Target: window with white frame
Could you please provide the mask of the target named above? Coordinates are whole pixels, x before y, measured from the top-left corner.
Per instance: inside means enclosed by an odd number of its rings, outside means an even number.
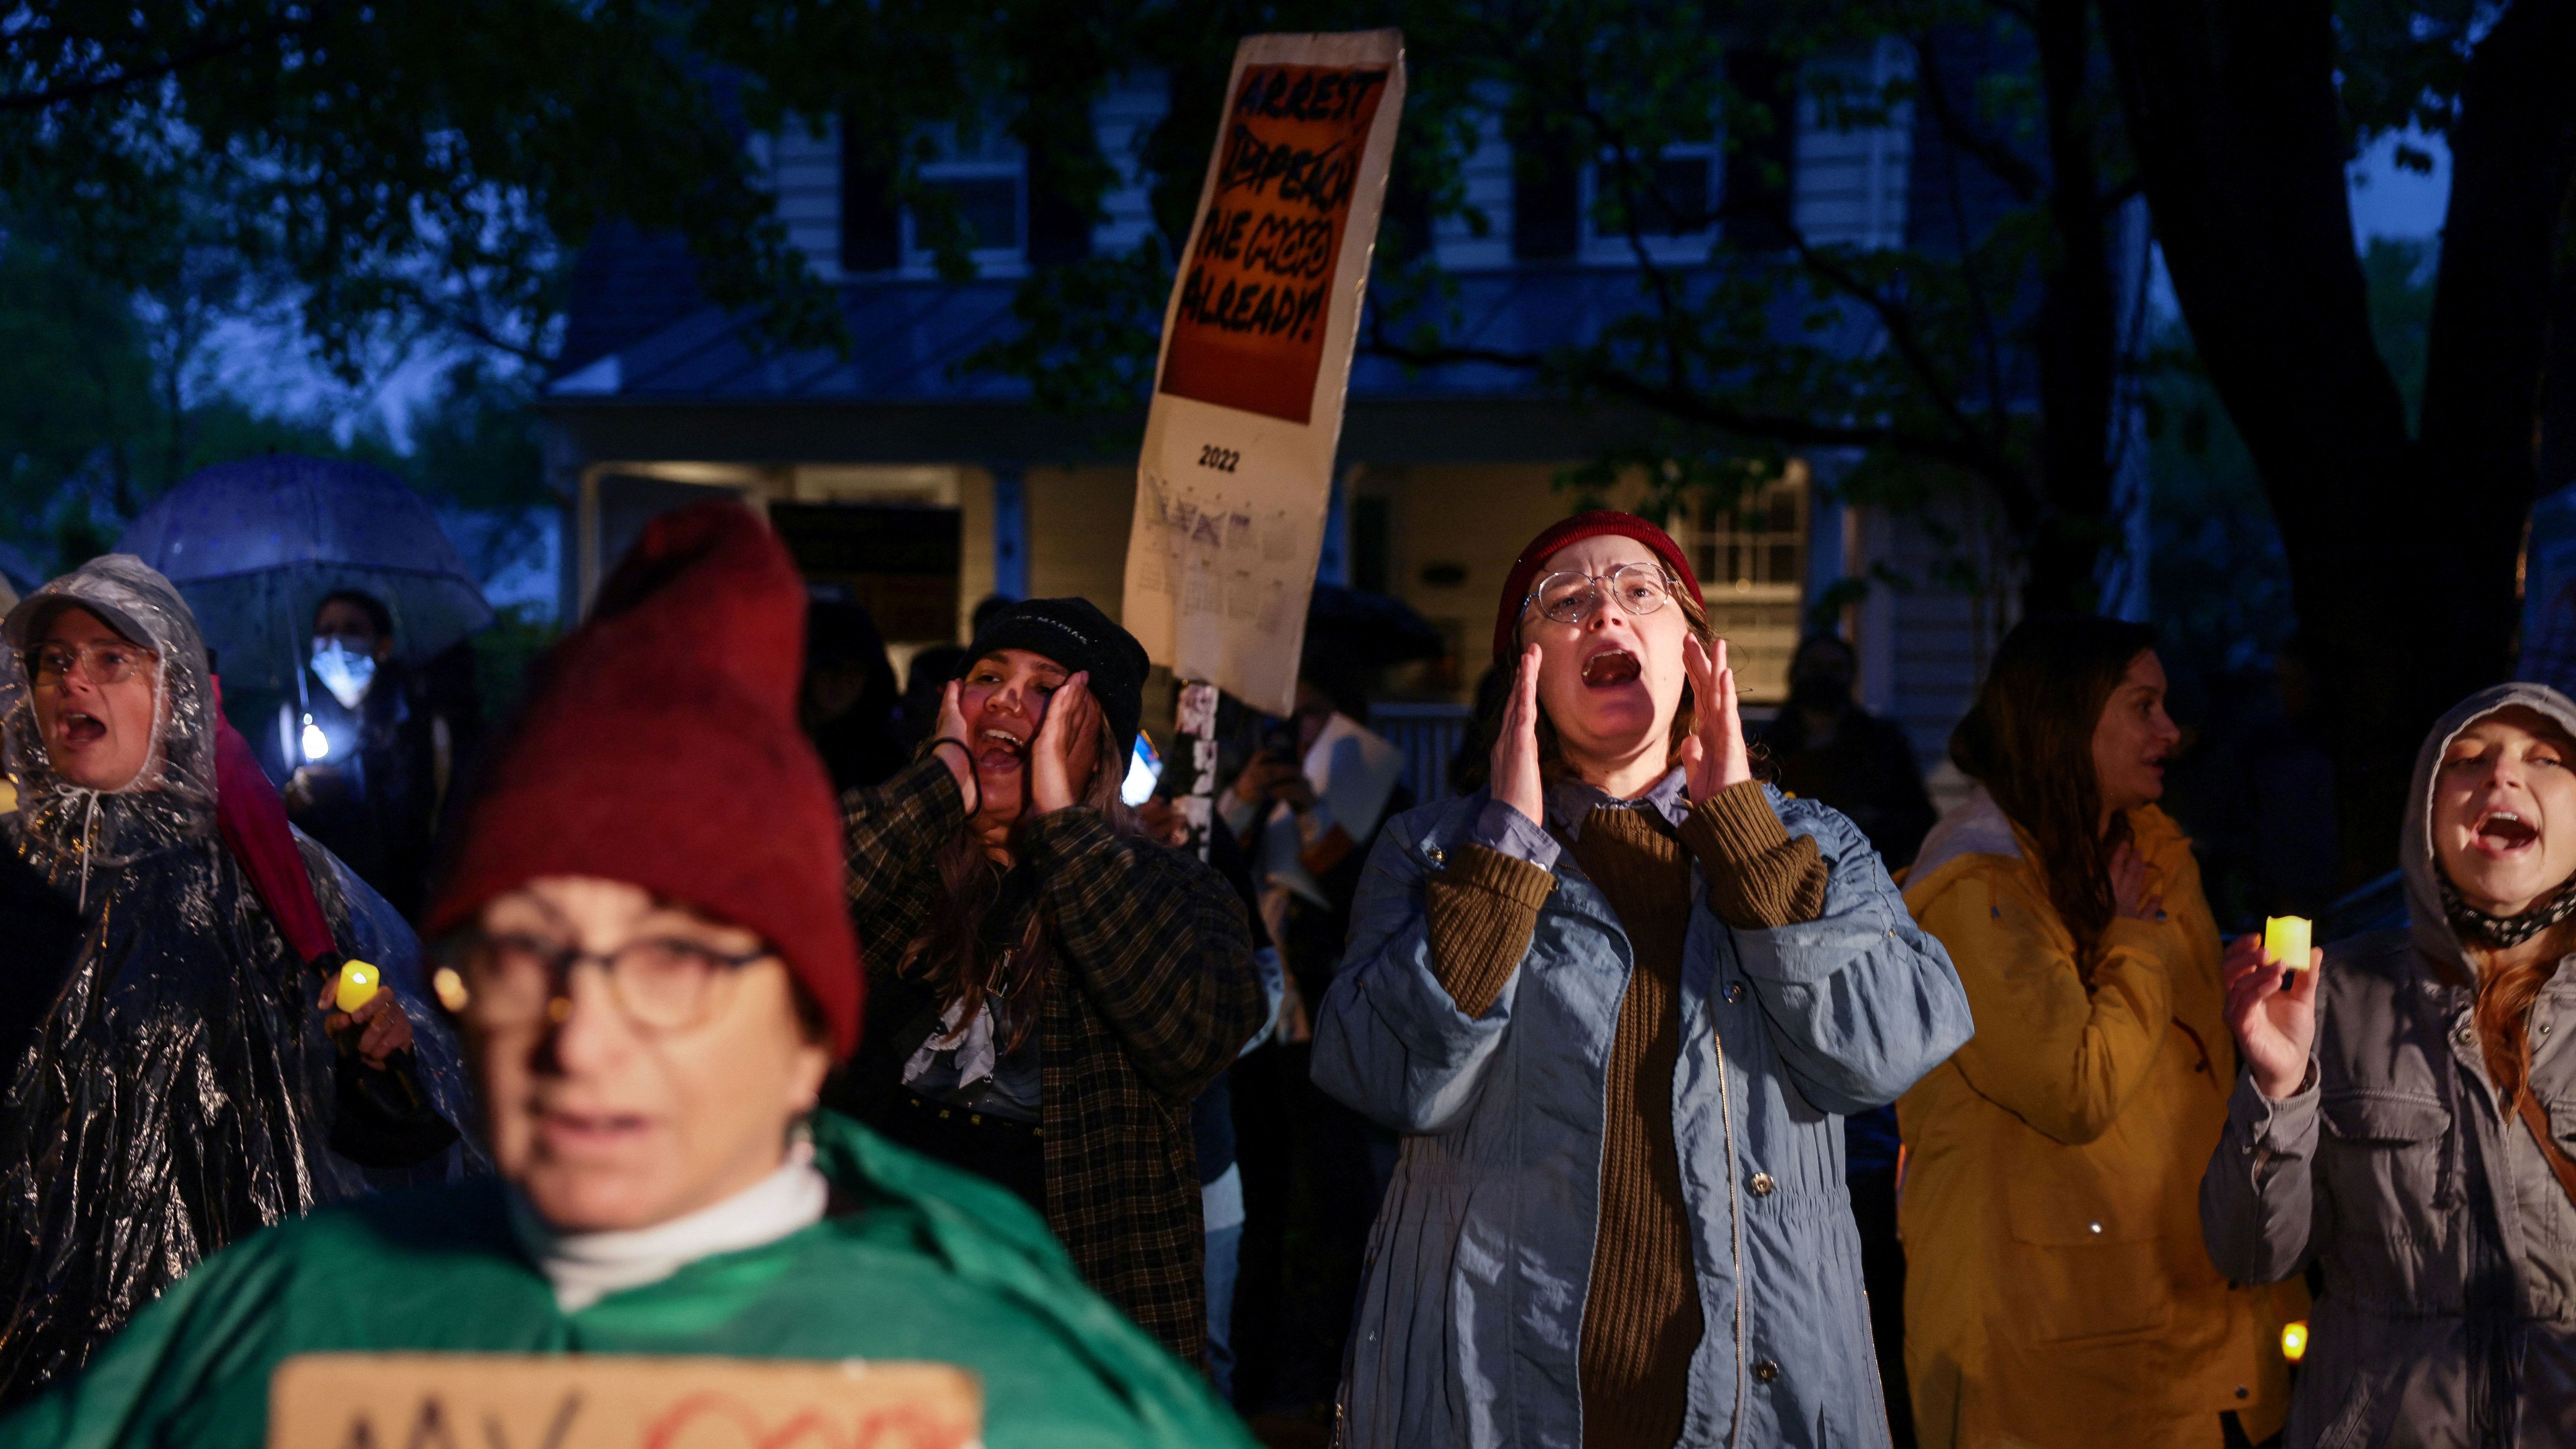
[[[1789,662],[1800,637],[1805,600],[1810,518],[1810,473],[1803,460],[1792,460],[1777,479],[1742,490],[1728,507],[1712,496],[1705,496],[1692,508],[1682,540],[1702,583],[1713,627],[1728,643],[1743,698],[1751,703],[1775,703],[1786,700]]]
[[[975,146],[960,146],[952,140],[941,147],[939,159],[922,163],[918,172],[923,187],[945,196],[966,242],[968,258],[982,271],[1013,267],[1025,261],[1028,217],[1027,166],[1020,145],[1005,136],[988,136]],[[921,207],[906,207],[903,216],[903,253],[906,270],[928,270],[935,265],[936,235]]]
[[[1715,142],[1669,144],[1654,156],[1636,161],[1630,187],[1622,188],[1619,161],[1607,153],[1584,171],[1584,253],[1587,260],[1628,261],[1636,257],[1629,233],[1633,218],[1638,242],[1654,261],[1704,260],[1716,235],[1715,213],[1720,202],[1722,162]]]

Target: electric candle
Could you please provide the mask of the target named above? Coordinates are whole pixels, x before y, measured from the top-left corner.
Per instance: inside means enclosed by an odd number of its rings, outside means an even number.
[[[2312,924],[2307,918],[2293,917],[2267,917],[2265,929],[2265,950],[2280,966],[2293,971],[2308,969],[2311,963]]]
[[[381,970],[369,963],[353,959],[344,963],[338,975],[335,990],[335,1005],[341,1013],[353,1013],[374,997],[380,989]]]

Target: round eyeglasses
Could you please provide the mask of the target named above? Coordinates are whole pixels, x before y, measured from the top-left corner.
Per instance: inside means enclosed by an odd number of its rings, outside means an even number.
[[[24,663],[32,683],[39,688],[58,688],[73,669],[80,668],[94,685],[115,685],[128,680],[139,666],[158,657],[150,649],[120,641],[86,643],[78,646],[49,643],[39,645],[25,652]]]
[[[1524,612],[1534,604],[1544,616],[1559,623],[1582,624],[1590,615],[1605,590],[1628,613],[1641,616],[1654,613],[1669,603],[1674,579],[1655,564],[1631,562],[1602,577],[1567,571],[1552,573],[1540,578],[1523,603]]]
[[[449,1011],[486,1029],[507,1030],[563,1021],[570,1015],[570,977],[575,969],[588,964],[603,970],[613,1000],[635,1024],[657,1031],[684,1030],[709,1018],[729,995],[739,970],[776,954],[766,949],[736,956],[679,938],[657,937],[631,941],[610,953],[592,953],[533,936],[471,934],[461,941],[433,977],[433,988]]]

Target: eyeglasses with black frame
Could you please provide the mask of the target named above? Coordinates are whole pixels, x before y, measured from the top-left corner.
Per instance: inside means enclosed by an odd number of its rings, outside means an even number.
[[[1670,601],[1676,579],[1655,564],[1637,562],[1621,566],[1605,577],[1561,570],[1541,577],[1523,601],[1524,613],[1534,604],[1542,615],[1559,623],[1582,624],[1591,614],[1605,590],[1629,614],[1640,616],[1656,613]]]
[[[771,949],[733,955],[681,937],[658,936],[635,939],[611,952],[594,953],[528,933],[463,933],[446,951],[432,984],[443,1005],[453,1014],[491,1031],[562,1022],[569,1014],[571,973],[585,964],[601,968],[616,1005],[637,1025],[659,1032],[686,1030],[715,1014],[741,969],[776,955]]]

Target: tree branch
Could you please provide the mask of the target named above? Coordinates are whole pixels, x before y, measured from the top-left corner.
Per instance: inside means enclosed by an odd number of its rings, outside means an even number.
[[[1926,33],[1907,37],[1917,57],[1918,92],[1930,108],[1945,138],[1957,149],[1975,159],[2008,187],[2025,205],[2038,199],[2046,188],[2038,168],[2001,141],[1977,130],[1954,106],[1941,78],[1932,38]]]
[[[1869,310],[1886,330],[1891,345],[1918,381],[1932,407],[1961,434],[1991,452],[2002,471],[1994,476],[2012,479],[2016,486],[2026,487],[2028,482],[2001,460],[2000,441],[1969,416],[1945,382],[1943,372],[1926,350],[1909,315],[1903,307],[1844,268],[1828,254],[1816,248],[1790,218],[1781,219],[1782,231],[1802,266]],[[1995,399],[1990,411],[2000,408],[2000,399]]]

